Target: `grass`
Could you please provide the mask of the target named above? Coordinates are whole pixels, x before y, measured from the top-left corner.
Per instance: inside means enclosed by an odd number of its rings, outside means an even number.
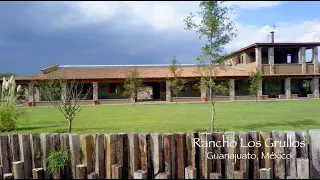
[[[90,106],[83,107],[74,120],[73,125],[73,132],[81,133],[93,133],[144,132],[148,133],[155,132],[185,132],[199,130],[201,131],[209,128],[211,114],[210,110],[211,106],[209,103],[186,103],[176,104],[171,104],[126,105],[112,105]],[[320,127],[320,100],[293,100],[285,101],[244,102],[216,102],[216,118],[215,122],[216,128],[221,131],[245,131],[254,130],[258,131],[277,130],[303,130],[316,129]],[[27,116],[29,122],[28,126],[21,126],[16,132],[32,133],[51,132],[66,132],[67,126],[67,122],[59,111],[51,107],[36,107],[32,108],[25,108]]]

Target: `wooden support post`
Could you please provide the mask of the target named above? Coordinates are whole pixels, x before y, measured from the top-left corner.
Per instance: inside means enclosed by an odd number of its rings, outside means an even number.
[[[65,151],[70,150],[70,146],[69,135],[71,135],[67,133],[64,133],[60,134],[60,146],[61,150]],[[71,179],[72,177],[72,169],[71,162],[69,162],[64,168],[62,174],[61,173],[61,178],[66,179]]]
[[[233,145],[232,147],[229,145],[229,147],[225,147],[225,153],[228,154],[235,154],[235,147],[234,147],[236,140],[236,133],[232,132],[225,132],[225,136],[226,140],[230,144],[232,143]],[[234,159],[228,158],[227,160],[226,158],[225,171],[225,178],[228,179],[233,179],[233,173],[235,169]]]
[[[260,169],[259,171],[260,152],[260,148],[256,145],[259,140],[259,133],[254,131],[250,131],[252,132],[249,132],[249,141],[254,142],[250,144],[250,145],[254,146],[249,148],[249,153],[255,156],[255,158],[249,160],[249,178],[252,179],[259,179],[260,175],[259,174]]]
[[[309,159],[307,158],[309,158],[308,151],[307,136],[307,132],[305,131],[296,131],[296,140],[301,143],[304,142],[305,144],[305,146],[303,147],[299,146],[298,148],[297,146],[297,158]]]
[[[30,137],[28,134],[19,134],[19,148],[21,153],[20,154],[20,158],[21,160],[24,164],[24,176],[27,180],[28,179],[32,178],[32,165],[31,154]]]
[[[10,150],[9,145],[9,137],[6,135],[0,135],[0,162],[3,168],[3,174],[11,172],[11,168],[9,155]]]
[[[164,157],[165,171],[169,177],[169,178],[174,179],[175,172],[175,159],[174,142],[174,138],[172,133],[165,133],[163,134],[164,152]]]
[[[116,150],[115,152],[116,160],[116,164],[120,164],[122,168],[122,177],[127,178],[128,176],[128,160],[129,162],[128,153],[128,137],[126,133],[120,133],[116,134],[116,141],[115,146]]]
[[[88,178],[86,179],[99,179],[99,175],[95,172],[88,174]]]
[[[288,176],[292,178],[296,178],[297,176],[297,166],[296,162],[297,154],[297,148],[290,145],[285,147],[285,153],[287,154],[291,154],[291,157],[293,158],[287,158],[286,161],[286,176]],[[289,142],[295,142],[296,140],[296,135],[295,131],[286,131],[287,139]]]
[[[69,134],[69,141],[71,157],[71,164],[72,178],[75,179],[76,177],[76,166],[80,164],[80,154],[79,156],[80,150],[80,138],[78,134]]]
[[[247,177],[246,172],[242,171],[234,171],[233,176],[234,176],[233,179],[247,179],[246,177],[246,175]]]
[[[48,133],[41,133],[40,136],[41,147],[42,167],[45,171],[45,177],[46,179],[50,179],[51,175],[50,174],[46,172],[46,160],[50,152],[50,134]]]
[[[134,179],[147,179],[147,172],[142,170],[137,170],[139,171],[135,171],[134,174]]]
[[[273,152],[273,146],[272,148],[271,143],[273,143],[272,139],[272,135],[271,132],[260,132],[261,149],[263,154],[265,155],[270,154]],[[266,157],[261,158],[261,167],[266,168],[270,168],[271,178],[273,178],[273,160],[270,156],[266,156]]]
[[[6,173],[3,175],[3,179],[13,179],[13,174],[11,173]]]
[[[87,167],[85,165],[81,164],[80,165],[76,165],[76,179],[86,179],[87,175]]]
[[[134,175],[134,172],[138,170],[139,168],[140,163],[139,154],[139,146],[138,135],[135,133],[130,133],[129,135],[128,133],[129,149],[129,179],[133,179]]]
[[[113,164],[111,168],[112,171],[111,176],[112,176],[111,179],[122,179],[122,166],[119,164]]]
[[[20,161],[20,152],[19,139],[18,134],[9,134],[11,135],[7,135],[9,136],[10,152],[9,155],[10,153],[10,162]]]
[[[299,158],[297,158],[297,178],[300,179],[309,179],[309,159]]]
[[[25,176],[24,169],[24,163],[21,161],[15,161],[17,162],[13,162],[13,175],[14,179],[23,179],[25,178],[24,174]]]
[[[106,177],[105,174],[106,170],[105,169],[105,159],[104,142],[104,135],[102,134],[96,134],[95,147],[95,171],[98,175],[100,180]]]
[[[82,135],[81,148],[82,148],[83,156],[82,162],[87,168],[87,172],[89,175],[92,171],[93,173],[92,156],[92,152],[93,154],[92,147],[92,139],[91,135],[87,134],[83,134],[85,135]]]
[[[162,138],[160,134],[156,133],[152,134],[151,135],[151,142],[150,140],[151,154],[153,155],[151,155],[153,167],[153,171],[154,177],[152,178],[155,178],[159,173],[163,171],[163,162],[162,145]]]
[[[115,144],[116,142],[116,135],[112,133],[111,134],[107,134],[105,135],[106,145],[106,163],[106,177],[107,179],[111,179],[112,177],[112,165],[116,163],[116,156],[115,152],[116,148]]]
[[[32,168],[33,179],[44,179],[45,177],[45,172],[43,168],[34,168],[33,170]]]
[[[222,179],[222,174],[220,173],[210,173],[210,179]]]
[[[199,156],[199,147],[196,145],[194,145],[195,140],[199,138],[198,133],[194,132],[189,132],[187,136],[187,140],[188,158],[188,164],[194,168],[199,169],[199,162],[198,164]],[[199,170],[198,169],[197,174],[199,174]]]
[[[223,133],[219,132],[214,132],[213,135],[213,140],[216,142],[221,142],[221,146],[217,147],[213,147],[213,152],[215,152],[219,154],[224,154],[223,152],[222,143]],[[217,159],[213,159],[213,169],[214,169],[216,173],[223,175],[224,173],[224,167],[223,160],[222,160],[218,158]]]
[[[287,177],[285,176],[286,170],[286,160],[282,158],[275,158],[274,161],[274,175],[275,179],[284,179]],[[273,141],[278,142],[279,142],[282,144],[284,144],[286,140],[286,136],[285,132],[277,132],[275,131],[272,133]],[[274,154],[280,156],[282,156],[284,153],[285,155],[285,149],[282,145],[281,147],[278,143],[278,145],[274,145]]]
[[[151,175],[151,173],[150,169],[147,168],[150,167],[150,161],[151,155],[149,149],[150,151],[150,135],[145,133],[141,133],[139,134],[138,135],[139,143],[140,161],[140,170],[145,171],[146,171],[148,175]],[[150,177],[151,179],[151,176]]]
[[[186,134],[184,133],[178,133],[174,135],[175,140],[176,144],[176,150],[177,168],[177,178],[180,179],[184,179],[185,177],[185,167],[186,167],[188,162],[187,161],[187,155],[186,138]]]
[[[158,176],[157,175],[155,179],[172,179],[169,177],[171,176],[166,173],[159,173]]]
[[[320,130],[311,130],[309,131],[310,141],[310,177],[308,178],[313,179],[319,179],[320,177],[320,159],[319,155],[320,149],[320,140],[319,142],[320,136]]]
[[[239,146],[240,153],[241,155],[248,154],[249,152],[248,141],[249,143],[249,134],[246,132],[240,132],[239,134],[238,132],[239,141],[240,145]],[[249,175],[249,158],[241,158],[240,161],[240,171],[235,173],[237,174],[235,175],[239,175],[240,178],[242,172],[243,175],[243,178],[241,179],[247,179],[250,177],[246,177]]]
[[[261,169],[260,170],[260,179],[274,179],[272,177],[272,173],[271,168],[263,168]]]
[[[38,168],[42,167],[41,158],[41,152],[40,139],[40,135],[36,134],[30,134],[30,138],[31,152],[32,165],[32,169],[37,168]]]
[[[197,172],[196,168],[191,167],[193,166],[189,166],[185,168],[185,172],[184,175],[185,175],[184,179],[197,179]]]

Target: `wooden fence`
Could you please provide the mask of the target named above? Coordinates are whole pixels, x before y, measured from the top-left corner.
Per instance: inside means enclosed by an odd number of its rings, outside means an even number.
[[[233,132],[195,133],[166,133],[162,134],[156,133],[149,134],[143,133],[94,134],[89,135],[47,133],[37,134],[20,134],[0,135],[0,177],[6,179],[14,178],[39,179],[43,178],[64,179],[150,179],[193,179],[197,178],[204,179],[241,179],[245,178],[266,179],[295,179],[320,178],[320,130],[310,130],[308,134],[306,131],[264,132],[243,132],[237,133]],[[48,154],[56,150],[70,150],[70,162],[55,172],[50,174],[46,170]]]

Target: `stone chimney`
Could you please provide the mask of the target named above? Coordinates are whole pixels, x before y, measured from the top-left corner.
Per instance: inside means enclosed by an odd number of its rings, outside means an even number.
[[[271,34],[271,42],[274,43],[274,33],[276,32],[272,31],[270,32]]]

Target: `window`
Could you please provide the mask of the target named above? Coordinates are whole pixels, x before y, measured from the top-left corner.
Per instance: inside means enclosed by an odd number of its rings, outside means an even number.
[[[109,93],[116,93],[116,90],[117,84],[113,83],[110,83],[109,86]]]

